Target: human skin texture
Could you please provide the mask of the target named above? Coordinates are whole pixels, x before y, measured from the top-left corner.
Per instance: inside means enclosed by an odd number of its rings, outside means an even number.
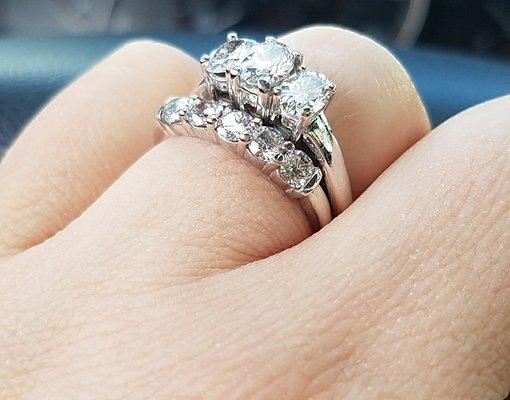
[[[346,211],[314,236],[302,209],[256,169],[217,144],[189,137],[162,138],[153,115],[166,96],[188,94],[200,77],[198,62],[177,50],[155,42],[131,42],[90,70],[56,97],[28,125],[0,165],[0,399],[116,399],[505,399],[510,386],[510,97],[497,99],[461,113],[431,132],[426,112],[408,75],[390,53],[366,37],[338,28],[312,27],[289,34],[281,40],[303,52],[307,65],[322,72],[338,85],[338,92],[326,115],[341,144],[356,200]]]

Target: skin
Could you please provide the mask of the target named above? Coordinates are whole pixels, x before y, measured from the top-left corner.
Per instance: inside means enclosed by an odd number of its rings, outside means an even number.
[[[253,167],[223,148],[195,138],[171,138],[163,142],[152,118],[165,96],[187,94],[201,75],[196,61],[173,48],[152,42],[133,42],[111,55],[63,91],[29,124],[0,165],[0,269],[0,397],[7,399],[378,399],[505,399],[510,386],[510,97],[497,99],[461,113],[432,132],[423,106],[408,75],[388,52],[367,38],[338,28],[316,27],[292,33],[281,40],[303,51],[307,65],[326,74],[340,87],[327,115],[340,141],[356,198],[352,206],[314,236],[301,209]]]

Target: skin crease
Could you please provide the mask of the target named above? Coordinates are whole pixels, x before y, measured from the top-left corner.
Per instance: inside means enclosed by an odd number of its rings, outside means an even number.
[[[256,171],[223,149],[192,138],[170,138],[143,156],[99,197],[82,215],[48,241],[9,257],[0,266],[0,398],[184,399],[503,399],[510,388],[510,200],[510,98],[499,99],[460,114],[402,153],[429,130],[419,98],[410,94],[409,78],[391,58],[383,69],[386,52],[360,36],[338,29],[324,27],[297,33],[285,39],[326,36],[332,47],[318,50],[315,63],[351,38],[359,48],[347,57],[365,66],[365,55],[378,50],[376,68],[366,73],[377,78],[381,95],[401,100],[389,104],[376,102],[351,75],[315,67],[355,88],[338,94],[341,99],[327,112],[335,129],[353,121],[340,137],[353,185],[362,188],[371,185],[355,203],[322,231],[312,236],[300,209]],[[9,171],[23,155],[26,140],[20,139],[0,167],[1,178],[9,181]],[[383,135],[374,137],[372,118],[380,118],[386,106],[389,112],[381,127]],[[380,146],[382,156],[362,158]],[[368,173],[361,173],[355,162],[365,163]],[[32,230],[16,229],[26,238]]]

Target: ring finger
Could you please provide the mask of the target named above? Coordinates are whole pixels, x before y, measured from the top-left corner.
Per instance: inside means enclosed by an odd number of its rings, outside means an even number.
[[[139,161],[69,230],[89,239],[77,243],[72,239],[67,245],[95,248],[110,259],[112,250],[117,249],[123,266],[132,265],[134,273],[139,273],[139,264],[155,266],[166,273],[170,264],[171,278],[194,279],[217,270],[230,269],[271,255],[295,244],[311,234],[310,225],[298,204],[287,197],[258,171],[223,148],[192,138],[167,139]],[[334,130],[338,131],[344,154],[353,184],[360,191],[400,154],[428,131],[429,125],[423,106],[406,73],[389,53],[371,40],[338,28],[311,28],[285,36],[284,41],[297,43],[311,67],[328,75],[340,88],[339,99],[327,111]],[[353,47],[356,51],[345,52]]]

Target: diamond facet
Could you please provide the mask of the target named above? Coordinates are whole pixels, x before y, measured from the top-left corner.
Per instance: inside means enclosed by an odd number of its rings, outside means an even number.
[[[304,189],[312,178],[318,174],[320,174],[320,169],[314,166],[310,157],[304,152],[296,149],[295,151],[288,153],[285,158],[284,162],[278,169],[279,176],[292,188],[299,191]]]
[[[253,124],[253,118],[248,114],[242,111],[235,110],[223,115],[219,120],[216,127],[216,131],[219,137],[229,142],[239,142],[241,138],[245,139],[247,135],[252,135],[253,131],[252,122]]]
[[[281,95],[280,102],[283,116],[291,119],[295,121],[300,117],[304,110],[308,108],[311,113],[315,114],[323,109],[331,97],[332,93],[330,88],[332,84],[325,76],[319,73],[311,71],[302,71],[280,85]]]
[[[187,111],[190,106],[191,106],[190,99],[186,97],[177,97],[169,100],[163,107],[163,109],[160,114],[162,121],[168,124],[174,124],[180,121],[181,117],[180,113],[183,111]]]
[[[274,40],[266,40],[265,42],[256,44],[252,49],[251,54],[240,64],[240,79],[241,85],[251,91],[255,91],[259,80],[262,79],[269,83],[269,85],[273,87],[278,84],[290,74],[294,68],[294,58],[290,50],[284,45]]]
[[[205,68],[206,68],[207,72],[214,74],[222,74],[228,69],[237,68],[240,63],[246,59],[252,48],[256,43],[255,41],[248,39],[239,39],[226,42],[212,52],[209,57],[209,60]]]
[[[198,128],[202,128],[206,127],[208,119],[210,121],[216,120],[221,114],[223,109],[223,105],[221,103],[206,101],[199,98],[191,99],[191,107],[189,107],[186,113],[186,119],[191,126]]]
[[[259,159],[266,162],[276,161],[276,158],[284,152],[283,145],[286,139],[280,131],[270,127],[262,127],[254,133],[252,142],[248,146],[249,152]]]

